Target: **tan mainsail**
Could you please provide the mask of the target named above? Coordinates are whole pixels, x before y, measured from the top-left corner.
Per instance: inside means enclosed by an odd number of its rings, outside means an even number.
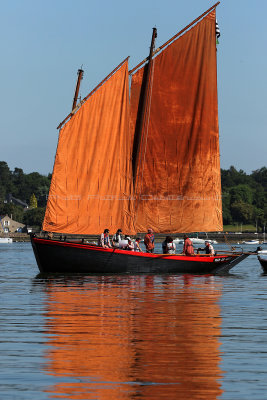
[[[115,232],[119,226],[126,233],[133,233],[130,196],[132,195],[132,179],[130,146],[128,125],[129,105],[128,62],[126,61],[98,90],[93,93],[76,113],[60,131],[59,139],[43,229],[48,231],[79,234],[101,233],[106,227]]]
[[[136,214],[135,219],[137,231],[145,231],[150,226],[156,232],[222,231],[221,194],[218,121],[216,53],[215,20],[215,11],[213,11],[154,58],[148,109],[148,122],[142,134],[137,182],[135,208]],[[131,129],[134,136],[140,97],[140,92],[143,81],[144,67],[132,75],[131,96]]]

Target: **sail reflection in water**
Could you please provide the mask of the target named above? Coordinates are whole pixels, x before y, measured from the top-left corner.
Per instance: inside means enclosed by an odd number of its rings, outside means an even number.
[[[219,380],[221,379],[219,341],[221,320],[218,302],[221,294],[221,286],[210,277],[172,276],[159,277],[147,276],[121,277],[108,277],[78,278],[74,280],[47,281],[47,305],[47,320],[45,332],[47,333],[46,373],[57,378],[55,385],[46,389],[51,397],[61,397],[73,399],[131,399],[137,396],[141,399],[192,399],[216,399],[223,393]]]

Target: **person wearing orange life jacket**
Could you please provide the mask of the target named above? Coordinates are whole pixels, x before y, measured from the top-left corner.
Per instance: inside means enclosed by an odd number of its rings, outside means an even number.
[[[184,235],[184,241],[183,252],[186,256],[190,256],[194,255],[194,250],[192,242],[187,235]]]
[[[149,228],[147,233],[144,238],[144,243],[146,248],[146,252],[149,253],[153,253],[154,251],[154,239],[155,241],[154,235],[152,229]]]

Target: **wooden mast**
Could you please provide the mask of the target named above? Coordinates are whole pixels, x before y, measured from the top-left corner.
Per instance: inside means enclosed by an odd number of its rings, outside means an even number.
[[[128,57],[127,57],[105,78],[87,95],[84,99],[80,101],[77,105],[65,118],[58,126],[57,129],[60,129],[66,122],[68,120],[72,117],[75,113],[83,104],[92,94],[108,80],[123,64],[125,62],[130,58]]]
[[[148,63],[146,67],[144,74],[144,78],[143,82],[141,103],[139,105],[138,115],[135,132],[133,150],[133,173],[134,185],[136,188],[137,175],[139,163],[141,142],[142,142],[142,135],[144,130],[146,119],[146,114],[149,97],[150,88],[151,80],[152,64],[152,60],[155,44],[155,40],[157,36],[157,29],[153,28],[149,57],[148,58]]]
[[[79,93],[80,83],[83,78],[83,73],[85,72],[81,69],[78,69],[77,75],[78,75],[76,86],[73,102],[72,106],[72,110],[74,110],[76,107],[78,97]]]

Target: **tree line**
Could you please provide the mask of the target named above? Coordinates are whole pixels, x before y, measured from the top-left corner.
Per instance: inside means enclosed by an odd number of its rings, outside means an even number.
[[[247,174],[242,170],[237,171],[232,165],[228,170],[221,170],[222,192],[223,216],[223,221],[224,225],[233,224],[251,224],[261,229],[267,224],[267,168],[263,167],[254,171],[250,174]]]
[[[256,224],[259,228],[263,228],[267,222],[267,168],[265,167],[254,171],[250,174],[246,174],[243,170],[237,170],[232,165],[228,170],[221,169],[222,193],[223,217],[223,225],[242,224]],[[41,227],[44,216],[47,198],[51,180],[51,174],[45,176],[35,172],[25,174],[21,168],[16,168],[12,172],[5,161],[0,161],[0,215],[7,214],[17,221],[28,225]],[[25,202],[30,206],[27,211],[22,206],[4,202],[7,198],[8,194]]]
[[[12,219],[30,226],[36,226],[41,227],[44,216],[47,198],[51,180],[51,173],[46,176],[42,175],[37,172],[33,172],[28,174],[24,173],[22,169],[16,168],[12,172],[5,161],[0,161],[0,215],[12,215]],[[29,205],[30,206],[26,211],[23,205],[18,205],[14,203],[7,203],[6,200],[11,193],[13,197],[20,200]]]

